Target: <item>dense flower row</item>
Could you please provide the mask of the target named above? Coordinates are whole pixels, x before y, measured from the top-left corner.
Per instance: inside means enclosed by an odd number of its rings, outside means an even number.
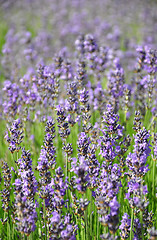
[[[99,134],[91,124],[91,129],[87,132],[81,132],[78,136],[77,146],[78,146],[76,158],[73,153],[72,144],[68,143],[69,139],[65,138],[66,134],[61,133],[68,128],[63,126],[68,124],[64,110],[61,106],[57,107],[57,122],[61,123],[57,127],[53,119],[46,120],[45,135],[43,144],[37,165],[33,171],[31,156],[30,152],[23,148],[21,158],[15,161],[16,167],[12,168],[13,176],[7,163],[3,161],[3,169],[4,187],[1,196],[3,204],[3,210],[9,214],[14,220],[17,231],[28,236],[37,228],[38,221],[42,223],[41,237],[48,239],[75,239],[78,233],[77,230],[81,231],[81,225],[84,224],[86,228],[85,233],[81,233],[82,237],[86,234],[87,240],[91,236],[89,232],[88,213],[90,208],[98,213],[97,220],[104,226],[105,232],[99,236],[103,239],[113,239],[119,228],[121,239],[126,239],[133,234],[135,239],[143,239],[147,234],[151,235],[151,230],[153,223],[153,212],[148,210],[149,201],[147,196],[148,192],[144,177],[149,170],[146,163],[151,151],[150,136],[149,132],[143,127],[140,121],[139,112],[136,112],[134,124],[136,132],[134,139],[134,150],[130,152],[127,149],[131,143],[131,139],[125,137],[125,128],[120,125],[119,117],[111,105],[107,105],[103,117],[102,125],[103,129],[99,128]],[[17,143],[17,148],[8,148],[13,155],[20,150],[20,145],[22,145],[22,138],[18,141],[23,132],[22,120],[17,119],[13,122],[12,126],[9,130],[11,135],[6,134],[7,141],[11,147],[13,142]],[[62,140],[63,152],[68,161],[65,160],[66,169],[65,176],[61,167],[56,167],[56,151],[54,144],[56,136],[54,136],[56,129]],[[119,215],[121,206],[121,194],[124,194],[134,214],[129,211],[130,216],[124,211],[121,221]],[[14,198],[10,200],[12,188],[14,189]],[[35,176],[37,170],[39,172],[38,181]],[[93,132],[96,134],[93,142]],[[90,212],[89,218],[94,213]],[[127,185],[123,182],[127,179]],[[83,119],[82,115],[79,120]],[[107,228],[110,232],[106,232]]]
[[[2,146],[5,152],[0,165],[0,197],[1,201],[0,222],[0,238],[4,239],[85,240],[98,240],[102,239],[111,240],[119,239],[123,240],[132,239],[137,240],[156,239],[157,235],[156,180],[157,136],[156,130],[157,102],[157,66],[156,35],[148,36],[148,25],[152,31],[156,32],[155,18],[156,10],[155,3],[148,4],[145,0],[142,4],[137,0],[136,4],[120,0],[117,7],[117,1],[112,1],[112,8],[109,0],[95,0],[33,1],[8,1],[2,1],[1,10],[5,12],[6,24],[12,23],[6,35],[6,40],[2,48],[1,62],[4,81],[0,98],[0,121],[6,123],[6,131],[2,140]],[[132,28],[132,15],[137,17],[138,22],[149,16],[146,25],[143,29],[143,38],[139,47],[138,40],[131,37],[124,36],[122,32],[126,30],[126,25],[118,25],[121,13],[125,13],[129,8],[130,12],[126,18],[128,30]],[[134,13],[131,8],[138,5],[140,14]],[[31,26],[28,17],[33,16]],[[20,18],[25,12],[26,18]]]

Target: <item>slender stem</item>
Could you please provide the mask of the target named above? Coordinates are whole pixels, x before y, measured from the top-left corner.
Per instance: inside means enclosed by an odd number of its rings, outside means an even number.
[[[134,209],[132,207],[131,218],[131,223],[130,236],[130,240],[132,240],[132,234],[133,230],[132,232],[133,228],[133,221]]]
[[[140,211],[140,218],[142,231],[142,240],[144,236],[143,222],[143,213],[144,212]]]
[[[85,229],[85,239],[87,240],[88,238],[88,226],[87,213],[87,209],[84,213]]]
[[[66,177],[68,177],[68,154],[66,154]]]
[[[81,216],[81,240],[86,240],[85,237],[85,229],[84,222]]]
[[[152,207],[153,213],[155,209],[154,209],[155,195],[155,174],[156,162],[154,158],[153,161],[153,180],[152,193],[152,199],[153,199],[152,203]]]
[[[155,120],[156,116],[155,115],[152,119],[152,120],[148,126],[147,129],[149,130]]]
[[[97,240],[99,240],[99,214],[97,212]]]
[[[7,228],[7,234],[8,240],[12,239],[9,237],[11,237],[10,232],[10,218],[9,213],[8,211],[8,215]],[[8,221],[9,221],[9,222],[8,223]]]
[[[46,211],[45,204],[45,200],[44,198],[43,205],[43,210],[44,218],[45,232],[45,236],[47,239],[47,229],[46,216]]]
[[[66,154],[66,177],[68,177],[68,154]],[[68,192],[68,188],[66,191],[66,196],[69,201],[70,201],[70,198]],[[67,207],[69,210],[70,206],[70,202],[67,202]],[[68,180],[69,180],[69,179],[68,178]]]
[[[12,239],[14,239],[14,224],[13,222],[12,234]]]
[[[93,205],[92,198],[92,192],[91,190],[90,203],[90,232],[92,237],[93,234],[92,233],[93,231],[92,226],[93,228],[92,223],[93,225],[92,220],[93,213],[92,210],[92,203]]]

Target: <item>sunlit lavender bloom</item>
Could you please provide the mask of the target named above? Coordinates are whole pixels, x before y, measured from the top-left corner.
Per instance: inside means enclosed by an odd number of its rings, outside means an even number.
[[[51,216],[50,219],[49,230],[50,240],[55,240],[59,239],[68,240],[75,240],[76,238],[76,233],[77,227],[72,221],[70,215],[68,215],[68,214],[64,216],[55,211],[53,211]]]
[[[71,81],[73,77],[73,73],[71,63],[69,60],[65,59],[63,59],[62,66],[62,76],[63,80],[67,81],[65,82],[70,82]]]
[[[141,116],[140,111],[135,111],[135,115],[133,123],[134,125],[133,129],[137,132],[140,131],[142,124],[141,120]]]
[[[99,124],[98,125],[97,121],[91,130],[90,134],[91,134],[90,138],[92,145],[93,148],[97,149],[98,137],[99,137],[100,129],[98,128]]]
[[[75,42],[75,47],[79,54],[82,55],[85,53],[84,44],[84,35],[79,35]]]
[[[18,103],[19,93],[19,86],[15,83],[11,83],[13,82],[9,81],[10,80],[4,82],[4,86],[3,90],[6,96],[6,100],[5,98],[3,105],[4,113],[6,116],[15,116],[18,110],[18,105],[19,101]]]
[[[103,136],[100,136],[99,144],[100,146],[100,155],[102,155],[105,160],[109,162],[111,161],[113,162],[116,156],[117,156],[121,149],[119,145],[118,140],[119,139],[123,136],[123,128],[119,123],[119,116],[113,112],[113,108],[111,105],[107,105],[107,109],[103,117],[104,129],[102,130]]]
[[[137,72],[140,72],[142,70],[144,66],[144,62],[146,54],[145,49],[143,47],[139,46],[136,50],[137,51],[139,55],[137,59],[137,63],[136,68]]]
[[[80,94],[79,99],[80,103],[84,106],[86,105],[88,101],[88,96],[89,98],[88,93],[89,92],[85,90],[85,87],[84,89],[80,91]]]
[[[107,202],[110,199],[112,199],[118,194],[119,190],[120,187],[122,186],[121,183],[120,179],[121,175],[121,171],[118,165],[119,164],[107,165],[105,161],[102,165],[102,167],[98,181],[98,187],[95,192],[96,194],[96,196],[104,196],[107,198]]]
[[[157,51],[149,48],[147,47],[145,47],[146,54],[145,56],[144,63],[144,67],[147,72],[151,75],[155,74],[157,71]]]
[[[68,186],[67,184],[68,182],[66,178],[64,181],[64,177],[63,170],[62,171],[61,167],[58,167],[55,171],[55,174],[53,179],[51,183],[52,188],[53,186],[54,192],[54,193],[58,198],[63,199],[63,197],[65,194]]]
[[[54,59],[55,65],[55,69],[54,73],[55,77],[59,78],[60,77],[62,73],[62,69],[63,57],[61,54],[57,54],[59,55],[56,55]]]
[[[88,170],[89,168],[87,164],[86,160],[84,156],[80,156],[79,158],[79,162],[77,164],[77,159],[73,159],[71,171],[72,171],[76,174],[75,178],[75,182],[77,190],[82,193],[82,194],[86,192],[86,190],[90,183],[89,182],[89,175]]]
[[[145,175],[148,170],[149,170],[147,165],[145,165],[148,157],[151,151],[150,147],[151,147],[149,139],[150,135],[148,131],[144,128],[142,129],[140,129],[134,137],[135,139],[135,143],[133,153],[129,153],[129,154],[126,160],[126,163],[130,170],[136,177]]]
[[[64,226],[62,220],[60,223],[60,215],[64,206],[66,206],[66,201],[64,200],[66,192],[68,186],[68,182],[66,178],[64,181],[64,176],[63,171],[59,166],[55,171],[53,178],[49,179],[52,181],[51,182],[44,186],[41,186],[40,191],[42,192],[42,196],[40,197],[44,198],[45,203],[46,217],[46,224],[49,229],[50,239],[58,239],[53,237],[58,236],[60,236],[60,231],[64,229]],[[55,232],[55,227],[56,226],[56,228],[60,228],[58,230],[59,232]],[[56,225],[58,221],[59,221],[59,226]],[[55,224],[55,225],[54,227],[53,224],[54,222]],[[53,213],[53,217],[51,217],[52,215]]]
[[[75,76],[76,80],[77,82],[78,80],[78,88],[79,90],[85,87],[85,86],[87,82],[87,77],[86,68],[86,64],[84,59],[80,59],[78,63],[77,70],[77,72]]]
[[[36,191],[37,193],[37,183],[36,179],[32,170],[32,161],[30,152],[25,150],[26,149],[22,149],[22,153],[21,158],[17,160],[17,164],[19,168],[18,172],[18,176],[19,176],[22,182],[21,181],[22,187],[23,195],[27,197],[25,198],[32,199],[33,201]]]
[[[111,165],[107,165],[105,161],[102,166],[101,172],[98,181],[98,186],[94,193],[96,200],[95,198],[95,203],[98,209],[98,213],[101,215],[100,220],[101,224],[108,227],[109,228],[111,233],[115,233],[118,227],[119,219],[118,215],[119,211],[119,207],[120,207],[116,196],[118,193],[121,186],[120,178],[121,174],[120,168],[119,168],[118,164]]]
[[[114,69],[116,70],[112,70],[110,71],[110,75],[108,76],[109,80],[109,87],[108,85],[109,92],[114,102],[114,104],[113,102],[115,112],[117,112],[119,107],[119,99],[123,96],[124,90],[124,71],[121,67],[119,68]]]
[[[20,145],[22,142],[24,136],[23,135],[23,125],[20,119],[16,119],[18,120],[14,120],[14,122],[12,124],[11,128],[7,129],[10,131],[8,132],[6,132],[5,138],[6,138],[8,143],[9,143],[10,146],[9,147],[10,152],[13,153],[16,151],[18,152],[19,151],[21,147]]]
[[[75,104],[77,100],[77,84],[74,80],[73,82],[69,83],[67,93],[68,97],[69,95],[68,101],[71,106],[73,106],[74,102]]]
[[[46,211],[49,216],[51,215],[51,212],[55,210],[55,211],[60,212],[63,207],[64,206],[66,205],[66,201],[64,199],[65,194],[68,187],[68,182],[66,178],[64,181],[64,176],[63,171],[60,167],[55,170],[55,174],[54,177],[50,179],[52,181],[49,183],[46,184],[48,185],[42,186],[40,188],[40,194],[41,198],[43,198],[45,202]],[[49,224],[49,218],[47,221],[48,221]]]
[[[92,127],[90,121],[91,116],[89,112],[90,111],[89,100],[89,95],[88,91],[86,91],[85,87],[84,89],[79,91],[79,97],[80,107],[83,123],[83,131],[87,133],[89,132],[89,131]]]
[[[143,223],[144,235],[145,237],[148,232],[149,234],[149,230],[152,228],[153,224],[153,219],[154,213],[152,211],[148,211],[148,208],[145,208],[143,212]]]
[[[14,191],[15,197],[15,201],[14,206],[15,210],[16,222],[18,231],[28,236],[31,232],[35,230],[36,226],[35,221],[36,223],[37,215],[36,209],[38,206],[37,202],[34,203],[34,198],[35,194],[37,191],[37,182],[35,178],[34,174],[32,170],[32,165],[31,154],[23,149],[22,156],[17,162],[19,168],[18,175],[20,177],[16,179],[14,184],[15,186],[15,193]]]
[[[76,115],[78,112],[79,107],[78,104],[78,98],[77,87],[77,83],[78,82],[74,81],[68,84],[68,86],[67,93],[68,97],[65,108],[66,108],[66,110],[70,113],[69,116],[68,121],[71,125],[71,127],[72,125],[73,127],[76,122],[78,117]]]
[[[67,122],[65,113],[64,108],[59,105],[56,108],[58,118],[57,116],[57,118],[58,124],[59,122],[58,128],[59,126],[59,133],[62,139],[65,141],[65,140],[70,134],[70,130],[68,122]]]
[[[120,231],[121,229],[120,235],[122,240],[126,240],[129,236],[130,231],[131,227],[131,219],[130,219],[128,214],[126,213],[124,213],[123,217],[122,215],[121,225],[119,227]]]
[[[147,201],[145,194],[146,195],[148,194],[147,185],[143,185],[142,182],[143,181],[139,178],[131,178],[131,179],[128,183],[128,192],[126,193],[126,197],[128,200],[132,208],[137,207],[137,209],[140,209],[144,211],[144,210],[147,206],[149,202],[148,203],[148,199]]]
[[[49,182],[50,184],[51,178],[51,174],[49,170],[49,165],[47,157],[46,158],[47,153],[43,148],[41,151],[39,160],[41,160],[38,163],[37,169],[40,173],[41,178],[40,180],[42,185],[46,186]]]
[[[59,104],[57,107],[56,105],[57,116],[58,116],[57,120],[59,124],[65,123],[64,122],[66,118],[65,112],[63,108],[63,106],[62,108]]]
[[[136,219],[135,217],[134,222],[133,224],[135,229],[134,234],[133,240],[142,240],[142,229],[140,221],[137,217]]]
[[[12,175],[8,165],[7,162],[3,161],[2,162],[2,169],[4,170],[2,170],[4,181],[4,188],[1,192],[2,203],[2,207],[4,211],[8,212],[10,208],[9,203],[10,205],[10,194],[12,189],[11,185],[11,181]]]
[[[103,130],[102,133],[103,131],[103,136],[99,137],[101,138],[100,149],[100,154],[106,161],[111,162],[109,161],[114,161],[114,160],[116,156],[116,154],[114,146],[115,146],[114,144],[114,140],[112,140],[108,134],[109,133],[105,133]]]
[[[86,132],[81,132],[79,135],[77,143],[78,147],[78,157],[82,156],[87,157],[89,145],[90,145],[90,140],[85,133]]]
[[[87,162],[89,167],[88,172],[89,172],[90,184],[90,188],[94,188],[97,184],[97,179],[99,175],[100,169],[100,164],[97,159],[96,157],[95,150],[95,146],[91,147],[89,147],[88,150],[88,162]]]
[[[101,216],[99,219],[102,225],[107,226],[112,234],[115,234],[118,228],[119,218],[118,216],[119,210],[120,205],[119,204],[116,197],[114,197],[107,205],[107,203],[105,200],[103,203],[103,198],[99,197],[98,199],[99,203],[99,206],[100,210],[98,211]]]
[[[141,114],[136,113],[136,115],[134,123],[134,128],[136,132],[136,135],[134,136],[135,142],[133,153],[129,153],[129,154],[126,159],[126,165],[127,165],[129,169],[128,173],[125,174],[129,176],[128,185],[128,191],[126,194],[126,198],[127,198],[132,209],[134,209],[134,213],[138,218],[139,208],[142,213],[143,221],[143,223],[140,223],[139,218],[135,219],[135,234],[134,239],[141,239],[142,234],[141,229],[146,227],[145,226],[144,222],[146,222],[146,225],[151,223],[149,219],[150,218],[150,214],[146,209],[149,203],[149,202],[146,196],[148,194],[147,185],[144,184],[144,180],[143,177],[148,171],[148,165],[146,165],[146,162],[149,155],[151,151],[150,147],[151,147],[149,139],[150,137],[149,130],[148,132],[145,128],[141,128],[141,124],[139,115]],[[140,225],[143,224],[143,226]]]
[[[37,89],[36,94],[41,103],[42,103],[43,107],[47,109],[48,112],[48,108],[54,108],[54,100],[57,98],[58,94],[58,83],[55,76],[54,75],[51,71],[49,67],[50,66],[39,66],[38,73],[37,77],[34,78],[34,82],[35,86]]]
[[[25,94],[24,99],[25,103],[33,107],[31,108],[34,108],[37,103],[41,102],[41,99],[40,92],[36,84],[35,83],[33,79],[33,82],[30,87],[26,90],[25,88]]]
[[[22,190],[22,182],[17,184],[17,181],[15,181],[15,204],[14,202],[16,220],[17,230],[24,234],[28,236],[30,235],[30,233],[34,231],[36,227],[36,223],[37,215],[36,209],[38,206],[38,204],[33,202],[33,200],[32,199],[28,199],[24,194]],[[21,185],[21,189],[19,192],[19,186],[20,185]],[[16,185],[18,188],[18,189],[16,189]]]
[[[56,149],[54,145],[53,140],[55,137],[55,126],[54,128],[55,122],[51,119],[49,120],[48,120],[46,124],[47,124],[45,128],[46,135],[45,136],[44,141],[43,152],[45,149],[47,159],[48,159],[49,168],[54,169],[54,167],[56,163],[55,155],[56,151]]]
[[[88,58],[92,60],[92,55],[92,53],[96,51],[98,48],[98,46],[95,39],[94,39],[93,35],[89,34],[87,34],[86,36],[85,34],[84,47],[84,48],[86,52],[87,53],[91,54],[91,55],[87,56],[90,57]]]
[[[116,138],[117,139],[121,137],[122,137],[123,133],[122,134],[123,128],[119,123],[119,118],[118,114],[115,114],[114,112],[113,105],[112,107],[109,103],[107,106],[107,110],[104,113],[103,119],[105,130],[107,133],[113,135],[113,134],[117,135]]]
[[[68,157],[69,157],[72,155],[73,151],[72,144],[71,143],[67,143],[67,145],[64,145],[62,149],[64,150]],[[68,161],[70,161],[71,157],[70,159],[68,158]]]
[[[105,47],[102,46],[98,48],[97,51],[93,60],[93,65],[92,67],[94,71],[93,72],[93,73],[95,77],[98,81],[101,81],[101,79],[103,76],[104,72],[106,69],[108,65],[108,53],[109,49]]]
[[[94,106],[94,110],[100,110],[100,111],[103,115],[104,107],[106,100],[105,92],[100,82],[99,81],[97,85],[96,85],[94,90],[93,91],[93,96],[94,94],[93,99],[94,97],[93,102],[92,100],[90,104],[94,105],[93,108]]]
[[[55,137],[55,132],[54,121],[51,119],[47,121],[45,129],[46,134],[45,136],[43,145],[41,151],[37,168],[38,172],[39,170],[40,177],[41,177],[39,181],[40,183],[40,196],[41,198],[45,198],[45,195],[48,199],[49,192],[51,190],[48,186],[51,182],[51,173],[50,171],[52,168],[53,170],[56,163],[55,156],[56,150],[54,146],[53,140]]]

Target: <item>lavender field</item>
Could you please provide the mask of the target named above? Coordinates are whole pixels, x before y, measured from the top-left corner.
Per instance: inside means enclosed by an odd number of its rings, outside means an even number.
[[[45,0],[0,0],[0,7],[0,240],[102,240],[157,240],[157,33],[157,2],[152,0]]]

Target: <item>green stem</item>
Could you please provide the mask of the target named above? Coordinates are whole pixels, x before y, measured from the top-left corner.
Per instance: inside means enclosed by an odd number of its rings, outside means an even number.
[[[140,218],[142,231],[142,240],[144,238],[144,234],[143,223],[143,213],[144,212],[140,211]]]
[[[85,226],[86,238],[84,239],[87,239],[85,240],[90,239],[90,233],[89,228],[88,221],[87,208],[86,211],[84,213],[85,222]]]
[[[133,225],[133,221],[134,209],[132,207],[131,218],[131,225],[130,236],[130,240],[132,240],[132,235]]]
[[[152,125],[156,119],[156,116],[153,116],[152,120],[151,120],[150,124],[149,124],[147,129],[149,130]]]
[[[68,177],[68,154],[66,154],[66,177]],[[70,198],[68,192],[68,188],[66,191],[66,198],[70,201]],[[67,207],[70,211],[70,203],[71,202],[67,202]],[[68,180],[69,180],[69,179],[68,178]]]
[[[93,203],[92,200],[92,192],[91,190],[90,203],[90,230],[91,236],[93,236],[92,231],[93,231],[92,226],[93,228],[92,223],[93,225],[92,220],[92,215],[93,217],[92,208]]]
[[[7,228],[7,236],[8,238],[6,239],[10,240],[11,239],[10,236],[11,238],[10,231],[10,218],[9,213],[8,211],[8,215]],[[9,221],[9,222],[8,223],[8,221]]]
[[[66,154],[66,177],[68,177],[68,154]],[[66,143],[65,142],[65,144],[66,144]]]
[[[84,222],[81,216],[81,240],[86,240],[85,235],[85,229]]]
[[[46,215],[45,201],[45,200],[44,198],[43,205],[43,211],[44,217],[45,231],[45,238],[46,236],[45,240],[46,240],[47,236],[47,228]]]
[[[153,198],[152,205],[152,209],[154,213],[155,208],[154,210],[155,204],[154,206],[155,198],[155,174],[156,162],[154,158],[153,161],[153,180],[152,193],[152,200]]]
[[[97,240],[99,240],[99,214],[97,214]]]

